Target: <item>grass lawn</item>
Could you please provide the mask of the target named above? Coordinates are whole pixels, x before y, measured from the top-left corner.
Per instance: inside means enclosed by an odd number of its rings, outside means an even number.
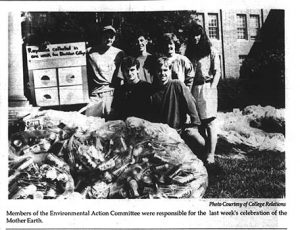
[[[209,184],[204,198],[281,198],[285,197],[285,153],[266,151],[262,152],[254,151],[247,154],[246,159],[240,159],[217,157],[217,167],[213,168],[208,168],[209,180]]]

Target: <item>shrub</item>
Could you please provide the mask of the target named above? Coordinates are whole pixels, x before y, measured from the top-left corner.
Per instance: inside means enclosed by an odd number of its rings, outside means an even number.
[[[244,89],[248,92],[251,99],[252,104],[259,104],[263,106],[270,105],[279,108],[285,107],[285,76],[284,51],[280,49],[266,49],[260,51],[254,55],[249,55],[243,64],[241,70],[241,74],[240,78],[244,80]]]
[[[228,78],[224,79],[220,79],[218,86],[218,110],[223,111],[232,111],[233,108],[243,108],[250,103],[250,100],[248,95],[244,88],[243,80],[235,78]]]

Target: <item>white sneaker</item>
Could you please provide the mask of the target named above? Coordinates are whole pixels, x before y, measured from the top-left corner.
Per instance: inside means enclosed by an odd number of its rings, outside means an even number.
[[[214,164],[215,162],[215,158],[213,153],[209,153],[207,157],[207,160],[206,160],[208,164]]]

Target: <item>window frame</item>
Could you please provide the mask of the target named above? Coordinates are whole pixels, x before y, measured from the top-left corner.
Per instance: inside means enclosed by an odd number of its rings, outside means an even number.
[[[210,13],[206,14],[208,15],[208,36],[210,39],[214,39],[219,40],[220,38],[220,31],[219,18],[218,13]],[[217,25],[213,26],[210,24],[211,20],[210,16],[211,18],[211,16],[215,16],[216,24]],[[211,37],[210,32],[210,30],[211,28],[215,30],[216,34],[216,37]]]
[[[249,35],[248,34],[247,16],[246,14],[238,14],[236,15],[237,19],[237,39],[240,40],[248,40]],[[241,29],[245,32],[243,33],[244,35],[243,37],[239,37],[239,29]],[[244,21],[245,25],[241,25],[239,24],[240,20],[238,19],[243,18],[244,18]]]
[[[261,27],[260,19],[260,15],[258,14],[250,14],[249,19],[249,28],[250,26],[249,36],[251,40],[258,40],[259,38],[259,31]],[[255,27],[253,27],[254,23],[252,23],[252,19],[254,18],[258,19],[255,22]],[[255,31],[256,31],[256,35],[254,37],[252,33],[254,31]]]

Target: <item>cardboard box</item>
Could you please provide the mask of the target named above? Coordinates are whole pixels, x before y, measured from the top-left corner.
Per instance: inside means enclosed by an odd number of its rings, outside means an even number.
[[[61,87],[59,88],[60,98],[60,104],[63,105],[71,104],[84,103],[86,102],[84,95],[83,87],[82,85],[78,85],[76,86],[71,86]]]
[[[80,67],[70,67],[68,68],[59,68],[58,71],[58,77],[59,85],[61,86],[74,85],[78,85],[82,84],[82,68]]]
[[[41,69],[37,70],[33,70],[34,86],[35,88],[48,87],[52,87],[57,85],[56,69]]]
[[[49,106],[58,105],[59,103],[58,92],[58,88],[56,87],[52,87],[50,88],[41,88],[35,89],[36,103],[39,106]]]
[[[85,42],[76,42],[74,43],[50,44],[42,49],[37,46],[26,46],[29,80],[30,92],[33,103],[38,106],[49,106],[88,103],[89,92],[88,91],[88,84],[86,62],[86,49]],[[74,87],[72,88],[63,88],[65,87]],[[44,91],[38,89],[45,89]]]

